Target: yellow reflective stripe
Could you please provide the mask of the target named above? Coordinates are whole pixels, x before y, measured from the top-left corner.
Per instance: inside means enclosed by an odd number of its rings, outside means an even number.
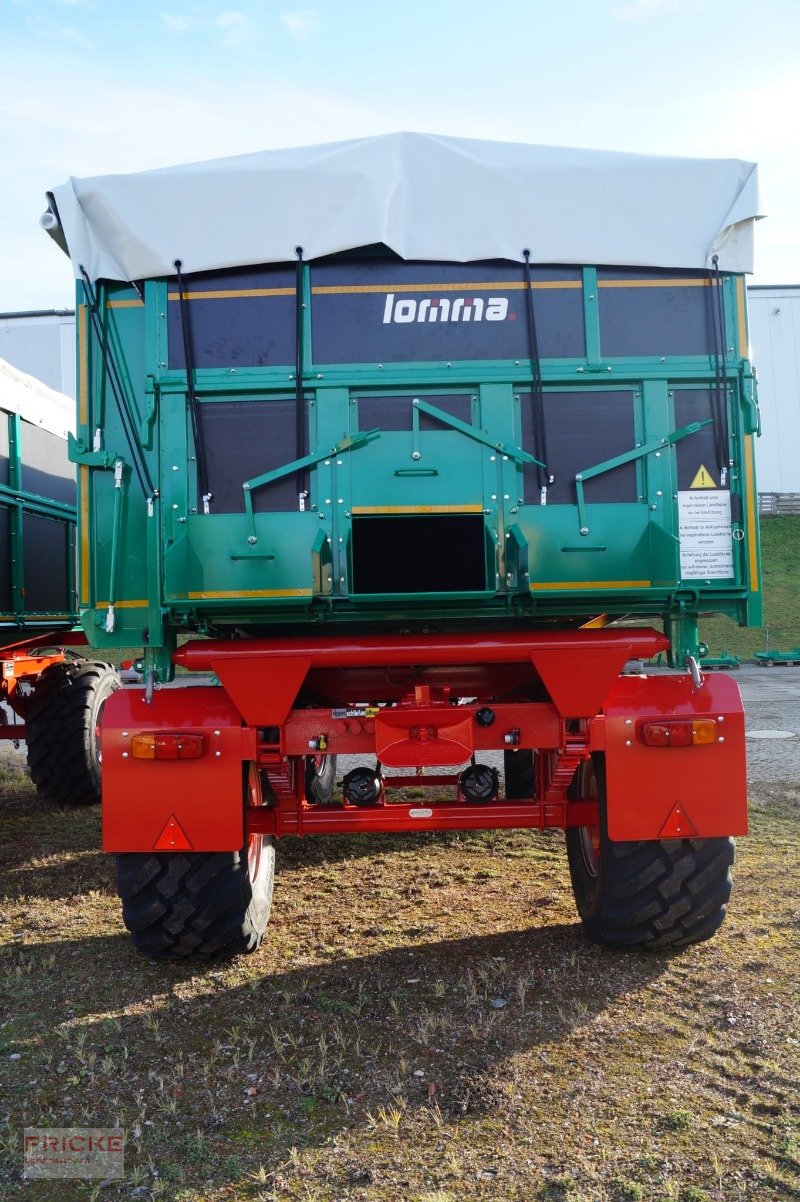
[[[654,280],[607,279],[598,281],[598,288],[648,288],[704,287],[709,286],[710,280],[701,278],[693,279],[679,279],[666,278]]]
[[[739,354],[741,358],[748,358],[749,354],[745,297],[745,285],[743,277],[739,276],[736,281],[737,320],[738,324],[739,344]]]
[[[750,584],[751,591],[759,592],[759,585],[757,543],[756,533],[757,527],[757,511],[755,485],[754,458],[754,442],[752,433],[745,436],[745,490],[747,511],[748,539],[748,557]]]
[[[221,299],[231,299],[259,297],[295,296],[295,287],[276,288],[207,291],[183,292],[183,299],[188,300]],[[179,292],[168,292],[168,299],[173,302],[180,299]]]
[[[348,285],[316,286],[312,288],[312,295],[331,295],[369,293],[386,294],[390,293],[443,292],[471,292],[484,291],[491,292],[517,290],[523,290],[527,287],[524,281],[461,282],[457,283],[450,282],[416,283],[412,284]],[[533,284],[534,290],[551,289],[582,289],[582,280],[573,281],[540,281]]]
[[[90,597],[89,584],[90,559],[89,544],[89,468],[82,464],[79,469],[80,527],[80,592],[81,606],[88,606]]]
[[[403,514],[450,513],[461,513],[468,514],[483,513],[483,506],[479,505],[427,505],[411,506],[407,505],[389,506],[354,506],[351,511],[354,515]]]
[[[613,615],[602,613],[582,624],[579,629],[598,629],[603,628],[615,620]]]
[[[379,294],[429,292],[460,292],[525,290],[525,281],[467,282],[461,283],[438,283],[316,286],[311,289],[313,295],[333,295],[375,293]],[[228,299],[256,297],[295,296],[295,290],[292,286],[283,288],[201,291],[183,294],[185,300],[212,299]],[[549,289],[581,289],[582,281],[548,281],[534,282],[534,290]],[[168,293],[168,299],[175,302],[180,297],[176,291]],[[124,304],[135,302],[118,302]]]
[[[142,308],[144,307],[144,301],[137,299],[125,299],[121,300],[111,300],[106,302],[106,309],[129,308],[135,307]]]
[[[78,309],[78,331],[80,386],[79,399],[79,421],[82,426],[86,426],[88,422],[88,353],[86,319],[86,305],[80,305]]]
[[[570,582],[535,582],[530,584],[531,591],[579,590],[600,589],[607,589],[647,588],[651,586],[652,582],[648,580],[624,580],[622,581],[592,581]]]
[[[190,591],[186,595],[190,600],[201,599],[246,598],[263,597],[303,597],[312,595],[312,589],[278,589],[274,590],[236,590],[214,591]],[[170,595],[170,600],[181,600],[177,595]]]
[[[129,600],[115,601],[114,604],[115,609],[136,608],[146,608],[148,604],[147,599],[138,599],[136,600]],[[95,608],[102,609],[107,609],[111,603],[107,601],[98,601]]]

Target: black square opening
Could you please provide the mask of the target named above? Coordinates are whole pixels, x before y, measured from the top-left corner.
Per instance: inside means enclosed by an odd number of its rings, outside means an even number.
[[[451,593],[486,590],[486,564],[483,515],[459,514],[455,515],[437,515],[361,516],[352,518],[353,592],[365,594]]]

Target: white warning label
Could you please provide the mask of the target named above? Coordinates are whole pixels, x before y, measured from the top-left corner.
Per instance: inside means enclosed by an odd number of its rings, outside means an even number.
[[[680,574],[682,579],[719,579],[733,577],[731,509],[730,491],[721,489],[704,489],[678,492],[680,556]]]

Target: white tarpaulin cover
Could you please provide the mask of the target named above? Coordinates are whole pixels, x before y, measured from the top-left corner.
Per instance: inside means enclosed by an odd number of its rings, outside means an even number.
[[[0,410],[19,414],[26,421],[66,440],[67,432],[75,432],[75,402],[71,397],[49,388],[38,379],[19,370],[4,359],[0,359]]]
[[[752,228],[759,209],[756,165],[738,160],[662,157],[452,138],[426,134],[400,133],[317,146],[264,152],[134,174],[75,179],[56,189],[41,224],[66,245],[77,273],[82,263],[92,279],[135,280],[174,274],[173,261],[181,258],[184,272],[294,260],[297,245],[308,259],[381,242],[405,259],[466,262],[487,259],[521,260],[523,248],[530,248],[533,262],[706,269],[717,253],[721,270],[752,272]]]

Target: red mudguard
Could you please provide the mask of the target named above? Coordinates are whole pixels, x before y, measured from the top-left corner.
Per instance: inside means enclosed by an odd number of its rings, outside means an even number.
[[[621,676],[604,704],[604,718],[593,724],[593,749],[605,749],[608,829],[613,840],[642,840],[676,837],[705,837],[747,834],[747,801],[744,726],[744,712],[738,685],[729,676],[706,673],[698,690],[688,675]],[[641,729],[645,722],[713,717],[717,724],[716,741],[706,746],[649,747],[642,742]]]

